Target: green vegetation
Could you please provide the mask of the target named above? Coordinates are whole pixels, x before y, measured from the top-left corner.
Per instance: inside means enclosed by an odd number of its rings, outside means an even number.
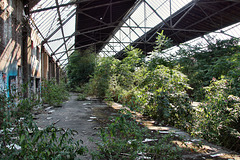
[[[54,106],[60,106],[63,102],[67,100],[69,95],[68,96],[68,92],[66,86],[63,82],[60,82],[60,84],[57,84],[56,81],[52,80],[48,81],[43,81],[42,83],[41,90],[41,94],[42,102]]]
[[[106,159],[110,160],[119,159],[143,159],[148,158],[152,159],[173,160],[181,158],[181,153],[182,149],[176,146],[170,142],[173,138],[172,134],[165,135],[161,135],[157,132],[151,132],[146,128],[142,127],[138,122],[131,120],[131,113],[128,111],[124,111],[124,114],[120,114],[120,116],[115,118],[112,123],[108,125],[105,129],[101,129],[100,136],[102,141],[97,142],[98,147],[98,151],[92,153],[93,159]]]
[[[16,94],[9,97],[6,96],[5,92],[1,92],[0,95],[1,98],[0,103],[0,120],[1,124],[0,133],[0,159],[28,159],[32,160],[37,159],[57,159],[61,160],[70,159],[74,159],[78,155],[82,155],[86,150],[86,148],[81,146],[82,142],[74,140],[74,136],[76,133],[74,130],[58,128],[53,125],[48,126],[45,128],[38,128],[38,127],[33,120],[32,112],[31,111],[38,106],[40,106],[40,102],[35,96],[31,95],[30,98],[24,98]],[[53,99],[53,102],[47,101],[50,103],[59,105],[66,97],[62,95],[57,94],[56,89],[63,93],[62,86],[57,85],[52,81],[50,82],[44,82],[44,87],[43,91],[46,96],[52,96],[56,95],[58,99]],[[42,97],[46,100],[46,97]]]
[[[79,92],[77,99],[78,101],[82,101],[86,99],[86,96],[84,94],[80,93]]]
[[[194,46],[188,45],[181,45],[179,51],[175,54],[166,54],[164,49],[171,46],[171,40],[160,33],[156,41],[155,51],[160,56],[152,56],[147,58],[142,54],[141,50],[130,48],[132,50],[126,52],[126,57],[122,61],[109,57],[99,58],[92,77],[87,85],[88,93],[109,100],[113,100],[121,103],[133,110],[140,112],[147,116],[151,117],[163,124],[172,125],[187,131],[195,136],[202,137],[207,140],[233,149],[239,152],[240,144],[240,122],[239,109],[240,105],[239,101],[240,91],[240,54],[239,39],[221,40],[211,40],[205,47],[198,44]],[[194,108],[190,105],[193,100],[201,102],[200,106]]]
[[[76,51],[70,56],[69,63],[67,67],[67,72],[69,80],[69,85],[72,89],[73,88],[77,87],[83,84],[88,82],[91,76],[94,71],[96,55],[93,49],[91,48],[84,51]]]
[[[236,96],[240,96],[240,87],[238,81],[240,73],[239,66],[240,68],[240,51],[239,40],[234,38],[229,40],[221,40],[223,41],[218,40],[214,43],[209,40],[209,45],[205,48],[200,44],[193,46],[188,45],[179,50],[180,51],[176,54],[180,57],[174,61],[175,65],[179,65],[180,70],[189,77],[190,81],[189,82],[194,89],[192,96],[194,99],[199,101],[203,100],[205,96],[205,92],[203,87],[209,86],[210,83],[213,78],[220,80],[223,75],[230,80],[234,88],[232,90]]]

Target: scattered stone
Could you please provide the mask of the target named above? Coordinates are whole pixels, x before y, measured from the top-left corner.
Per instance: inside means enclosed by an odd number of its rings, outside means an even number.
[[[34,114],[33,116],[33,120],[36,120],[40,118],[38,116],[37,118]]]
[[[52,117],[48,117],[45,119],[50,120],[52,119]]]
[[[57,124],[60,120],[59,118],[56,122],[52,123],[53,125]]]
[[[49,107],[51,105],[47,104],[42,104],[43,107]]]
[[[90,97],[86,97],[86,100],[91,100],[91,98]]]
[[[111,116],[118,116],[118,113],[111,113]]]

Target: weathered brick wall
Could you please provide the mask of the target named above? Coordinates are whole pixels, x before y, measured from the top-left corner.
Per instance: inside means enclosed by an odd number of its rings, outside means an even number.
[[[39,37],[38,36],[36,31],[32,30],[31,33],[31,39],[32,43],[31,50],[31,76],[37,78],[41,78],[41,41]]]
[[[21,65],[22,35],[22,29],[23,9],[23,5],[21,0],[1,0],[0,3],[0,90],[4,81],[5,85],[10,85],[10,83],[16,83],[17,79],[18,69],[18,65]],[[2,78],[4,74],[5,78]]]
[[[43,47],[41,52],[42,52],[41,56],[42,55],[41,59],[42,73],[42,81],[43,79],[46,80],[48,79],[49,65],[49,56],[47,52]]]

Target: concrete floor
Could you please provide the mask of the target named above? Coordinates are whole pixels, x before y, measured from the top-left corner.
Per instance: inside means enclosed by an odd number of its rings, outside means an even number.
[[[111,115],[116,115],[116,111],[112,108],[101,102],[97,100],[77,101],[77,93],[71,93],[70,99],[61,106],[63,107],[49,109],[49,107],[46,107],[44,112],[36,116],[37,120],[36,121],[39,127],[44,127],[51,124],[56,123],[55,126],[67,129],[68,128],[78,131],[78,135],[76,135],[75,139],[79,140],[80,138],[83,142],[83,146],[86,146],[90,152],[95,150],[98,148],[94,142],[100,140],[97,134],[99,128],[105,125]],[[92,155],[88,154],[77,158],[84,160],[90,160]],[[89,140],[90,137],[93,141]]]
[[[104,126],[111,121],[108,119],[112,116],[116,116],[118,110],[124,108],[122,105],[115,103],[109,104],[109,106],[104,103],[97,100],[92,99],[84,101],[77,101],[77,93],[71,93],[70,99],[61,106],[63,107],[55,108],[45,108],[44,112],[40,114],[36,115],[37,120],[36,121],[39,127],[44,127],[51,124],[56,123],[55,126],[67,129],[68,128],[72,129],[77,131],[78,133],[74,139],[83,141],[83,146],[87,147],[89,151],[87,154],[76,158],[78,159],[87,160],[92,160],[90,152],[97,149],[95,142],[101,140],[97,134],[100,128]],[[184,159],[212,159],[240,160],[240,156],[237,154],[228,151],[218,146],[209,143],[203,140],[203,147],[196,153],[188,153],[185,155],[183,155]],[[154,121],[143,120],[141,115],[137,113],[133,113],[133,115],[137,121],[140,121],[144,125],[150,130],[154,130],[162,133],[163,134],[175,133],[184,137],[186,140],[183,147],[185,148],[188,143],[190,146],[195,139],[190,137],[187,133],[181,131],[173,127],[169,127],[158,125],[156,125]],[[180,142],[180,147],[184,143]],[[91,138],[92,140],[88,139]]]

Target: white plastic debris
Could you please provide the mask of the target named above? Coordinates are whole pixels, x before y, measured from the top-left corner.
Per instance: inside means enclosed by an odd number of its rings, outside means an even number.
[[[91,119],[89,120],[88,121],[88,122],[92,122],[94,120]]]
[[[202,141],[202,139],[191,139],[192,142],[198,142]]]
[[[91,103],[83,103],[83,105],[91,105]]]
[[[6,145],[7,148],[11,149],[15,149],[20,150],[21,148],[22,147],[16,144],[9,144],[11,145]]]
[[[98,117],[90,117],[90,119],[96,119]]]
[[[223,156],[223,154],[222,153],[218,153],[220,154],[209,155],[214,158],[215,157]]]
[[[153,159],[150,157],[144,156],[140,156],[138,157],[134,160],[138,160],[149,159]]]
[[[13,128],[8,128],[6,130],[9,132],[11,132],[15,129]],[[0,133],[1,135],[4,131],[5,130],[0,130]]]
[[[130,141],[129,139],[128,144],[130,144],[135,141],[137,140],[135,139],[131,140]]]
[[[47,120],[51,120],[53,118],[51,117],[47,117]]]
[[[169,131],[159,131],[160,134],[169,134]]]
[[[47,111],[53,108],[52,106],[45,108],[45,111]]]
[[[40,127],[38,127],[39,132],[40,131],[43,131],[44,129]]]
[[[143,142],[142,140],[143,143],[156,141],[159,139],[150,139],[146,138]]]

